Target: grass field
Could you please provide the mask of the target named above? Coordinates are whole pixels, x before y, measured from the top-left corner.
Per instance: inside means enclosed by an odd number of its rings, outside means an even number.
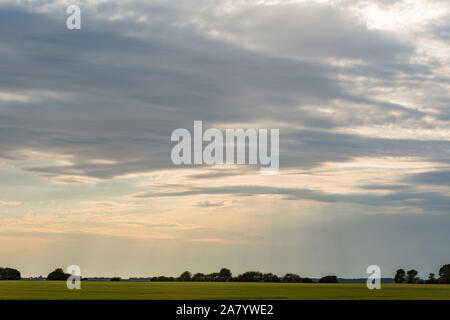
[[[350,299],[348,300],[385,299],[389,300],[396,299],[443,299],[450,300],[450,285],[419,285],[397,284],[382,284],[382,290],[368,290],[364,284],[297,284],[255,283],[209,283],[155,282],[82,282],[80,290],[68,290],[64,281],[0,281],[0,299],[41,299],[45,300],[60,299],[85,299],[89,300],[134,299],[150,299],[157,300],[170,299],[234,299],[238,300],[253,299],[296,299],[300,300],[309,299],[315,300]]]

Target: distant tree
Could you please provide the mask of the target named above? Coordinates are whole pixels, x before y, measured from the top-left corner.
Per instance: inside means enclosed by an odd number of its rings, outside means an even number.
[[[178,280],[181,281],[191,281],[192,276],[190,272],[188,271],[183,272],[179,277]]]
[[[395,283],[404,283],[406,280],[406,273],[404,269],[398,269],[396,272],[395,278],[394,279]]]
[[[263,275],[261,272],[255,271],[250,271],[243,273],[244,274],[238,276],[236,280],[240,282],[259,282],[263,281]]]
[[[205,281],[214,281],[212,282],[220,281],[220,274],[216,272],[212,273],[211,273],[205,276]]]
[[[447,265],[442,266],[439,271],[439,283],[446,284],[450,284],[450,264],[445,264]]]
[[[155,276],[157,277],[153,277],[152,276],[151,281],[157,281],[162,282],[173,281],[177,280],[173,277],[159,276]]]
[[[11,268],[1,268],[0,266],[0,280],[19,280],[21,279],[21,275],[19,271],[15,269]]]
[[[280,280],[278,276],[271,273],[264,273],[262,277],[264,282],[280,282]]]
[[[326,276],[322,277],[319,281],[319,283],[338,283],[338,279],[337,276]]]
[[[426,280],[426,283],[429,284],[435,284],[439,283],[437,279],[436,280],[435,275],[434,273],[430,273],[429,276],[428,280]]]
[[[232,278],[232,274],[230,270],[226,268],[222,268],[219,273],[219,281],[230,281]]]
[[[420,278],[416,277],[418,273],[416,270],[412,269],[407,271],[407,282],[410,283],[417,283],[419,279]]]
[[[52,272],[48,274],[47,279],[48,280],[56,280],[63,281],[67,280],[70,276],[70,274],[65,273],[62,268],[57,268]]]
[[[313,283],[315,282],[311,279],[306,277],[307,278],[302,278],[302,282],[305,283]]]
[[[302,281],[301,277],[299,275],[290,273],[287,273],[283,278],[282,282],[295,283],[301,283]]]
[[[109,280],[111,281],[115,281],[113,282],[121,281],[121,277],[114,277]]]
[[[201,281],[205,281],[206,279],[206,278],[205,274],[201,273],[197,273],[195,274],[194,274],[191,280],[194,281],[198,282]]]

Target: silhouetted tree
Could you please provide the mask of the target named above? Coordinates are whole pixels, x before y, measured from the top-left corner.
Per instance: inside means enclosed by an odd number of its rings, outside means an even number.
[[[238,276],[236,280],[242,282],[258,282],[263,281],[263,276],[261,272],[253,271],[249,271],[244,273],[243,274]]]
[[[319,283],[338,283],[338,279],[337,276],[326,276],[322,277],[319,281]]]
[[[118,281],[121,281],[121,277],[113,277],[113,279],[112,277],[110,281],[116,281],[114,282]]]
[[[404,283],[406,280],[406,274],[404,269],[398,269],[396,272],[395,278],[394,279],[395,283]]]
[[[278,276],[271,273],[267,273],[263,274],[263,278],[262,276],[264,282],[280,282],[280,280]]]
[[[178,280],[181,281],[191,281],[192,276],[190,272],[188,271],[183,272],[179,277]]]
[[[204,281],[206,280],[206,276],[202,273],[198,273],[194,274],[191,280],[194,281],[198,282],[200,281]]]
[[[311,279],[306,277],[307,278],[302,278],[302,282],[305,283],[313,283],[315,282]]]
[[[169,281],[173,281],[177,280],[173,277],[159,276],[155,276],[157,277],[153,277],[152,276],[151,281],[157,281],[162,282]]]
[[[450,264],[445,264],[447,265],[442,266],[439,271],[439,283],[446,284],[450,284]]]
[[[435,275],[434,273],[430,273],[429,276],[428,280],[426,280],[426,283],[429,284],[435,284],[439,283],[437,279],[436,280]]]
[[[299,275],[290,273],[287,273],[283,278],[282,282],[295,283],[301,283],[302,281],[301,277]]]
[[[0,266],[0,280],[19,280],[21,279],[21,275],[19,271],[15,269],[9,268],[1,268]]]
[[[219,273],[219,281],[230,281],[232,278],[232,274],[230,270],[226,268],[222,268]]]
[[[58,280],[63,281],[67,280],[70,276],[70,274],[65,273],[62,268],[57,268],[52,272],[48,274],[47,279],[48,280]]]
[[[219,281],[220,277],[219,273],[215,272],[213,273],[211,273],[205,276],[205,281],[211,281],[216,282],[214,281]]]
[[[416,282],[420,279],[417,277],[416,277],[418,273],[416,270],[412,269],[407,271],[407,282],[410,283],[418,283]]]

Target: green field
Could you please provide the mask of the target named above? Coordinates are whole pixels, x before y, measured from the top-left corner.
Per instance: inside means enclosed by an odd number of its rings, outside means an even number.
[[[188,283],[176,282],[81,282],[81,290],[68,290],[64,281],[0,281],[0,299],[89,299],[105,300],[116,299],[216,299],[311,299],[315,300],[340,299],[440,299],[450,300],[450,285],[420,285],[398,284],[382,284],[382,290],[368,290],[364,284],[308,284],[264,283],[200,283],[192,282]]]

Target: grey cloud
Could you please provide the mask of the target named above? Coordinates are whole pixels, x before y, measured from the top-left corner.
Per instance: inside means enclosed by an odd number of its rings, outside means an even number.
[[[410,187],[409,185],[405,185],[393,184],[394,185],[386,184],[369,184],[365,185],[362,185],[358,187],[369,190],[403,190],[410,189]]]
[[[339,9],[320,5],[304,4],[287,4],[273,7],[269,10],[265,7],[251,7],[228,21],[225,19],[219,27],[231,32],[241,40],[261,47],[269,51],[273,51],[298,57],[327,57],[353,59],[374,60],[382,61],[394,59],[405,54],[410,54],[414,49],[412,45],[402,41],[394,36],[374,30],[368,30],[366,26],[353,17],[349,17],[344,11]]]
[[[208,208],[211,207],[222,207],[224,206],[224,202],[214,202],[206,201],[202,201],[197,204],[198,207]]]
[[[258,195],[280,195],[286,200],[310,200],[331,203],[350,203],[373,206],[399,206],[421,208],[425,211],[434,212],[448,212],[450,205],[450,198],[443,197],[442,194],[434,192],[419,192],[415,191],[409,192],[402,192],[398,191],[390,194],[372,194],[368,193],[364,194],[357,193],[337,194],[326,193],[321,191],[308,189],[290,188],[283,188],[266,186],[249,185],[245,186],[202,187],[194,187],[181,191],[167,191],[157,192],[153,191],[136,194],[133,197],[137,199],[141,199],[159,197],[179,197],[197,195],[231,195],[243,197]]]
[[[446,41],[450,40],[450,25],[449,21],[450,17],[450,14],[445,15],[442,20],[435,21],[426,31],[426,32],[435,38],[439,40],[443,40]]]
[[[410,176],[406,178],[405,179],[406,182],[419,185],[421,184],[430,185],[439,185],[450,186],[450,171],[444,170],[440,170],[442,171],[433,171],[421,173]]]
[[[121,221],[117,223],[119,224],[126,225],[131,225],[142,226],[148,228],[170,228],[179,227],[182,225],[175,223],[146,223],[131,221]]]
[[[12,92],[35,90],[53,91],[61,95],[41,101],[0,103],[0,131],[2,138],[1,158],[21,159],[21,150],[30,149],[69,155],[73,164],[67,166],[45,165],[26,166],[24,170],[50,178],[62,175],[76,175],[107,179],[121,175],[174,167],[170,162],[170,132],[179,127],[191,129],[193,120],[203,120],[210,126],[223,123],[276,121],[281,123],[281,166],[307,168],[328,161],[344,161],[356,156],[419,155],[438,161],[448,162],[448,143],[444,141],[423,142],[410,140],[374,139],[334,133],[333,128],[377,124],[396,123],[410,119],[419,120],[426,117],[426,113],[352,92],[351,83],[338,79],[339,74],[375,77],[393,86],[406,79],[427,75],[430,71],[427,67],[403,62],[404,55],[412,54],[413,47],[388,35],[367,30],[340,12],[317,7],[300,7],[292,11],[288,5],[276,10],[255,9],[246,13],[256,22],[287,20],[264,37],[264,33],[271,25],[261,26],[261,30],[249,30],[247,34],[268,42],[277,40],[276,34],[295,34],[294,45],[313,39],[323,41],[317,48],[305,47],[307,54],[323,57],[320,52],[339,58],[359,57],[368,61],[368,66],[335,67],[323,61],[309,62],[302,60],[296,61],[245,49],[233,44],[211,39],[191,25],[176,27],[172,24],[185,13],[189,16],[202,10],[189,7],[189,0],[174,6],[137,1],[134,10],[148,16],[149,25],[128,19],[111,22],[98,18],[130,7],[109,3],[84,12],[83,28],[78,33],[65,30],[65,15],[34,13],[12,6],[4,6],[0,11],[0,37],[2,41],[2,75],[0,79],[0,90]],[[245,13],[231,21],[217,21],[217,27],[241,29]],[[337,116],[325,116],[305,108],[312,105],[323,105],[335,109]],[[110,159],[114,164],[92,164],[91,159]],[[140,30],[147,32],[135,38],[129,34]],[[293,130],[293,125],[310,128],[306,130]],[[345,107],[346,102],[358,107]]]
[[[306,168],[317,166],[324,162],[343,162],[359,156],[364,156],[369,157],[404,156],[421,158],[426,157],[433,161],[445,163],[450,163],[450,142],[444,141],[419,141],[403,139],[382,139],[363,137],[353,135],[313,130],[292,130],[286,129],[281,131],[280,135],[284,136],[284,140],[280,145],[280,168],[296,166]]]

